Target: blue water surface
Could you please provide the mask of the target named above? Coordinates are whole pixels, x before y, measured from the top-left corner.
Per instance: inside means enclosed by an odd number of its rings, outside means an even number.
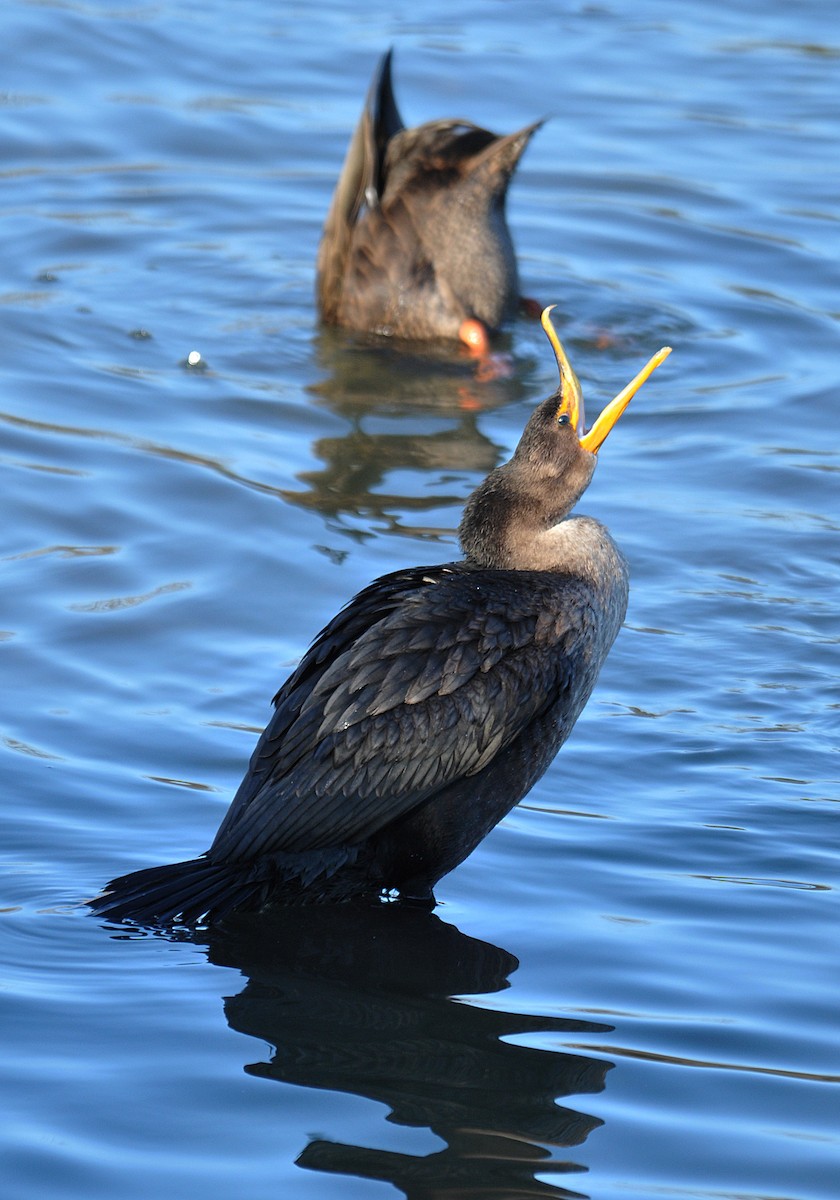
[[[6,0],[0,121],[0,457],[2,464],[0,651],[2,1176],[15,1200],[165,1197],[524,1198],[736,1197],[835,1200],[840,1176],[838,989],[838,692],[840,30],[821,0],[552,5],[498,0],[401,3],[115,3]],[[557,386],[553,356],[538,326],[522,318],[509,332],[513,376],[483,383],[458,353],[405,353],[317,327],[312,297],[320,226],[376,60],[390,44],[404,117],[464,116],[505,132],[546,115],[513,184],[508,208],[526,294],[558,305],[554,313],[594,414],[661,344],[675,347],[608,440],[583,507],[607,523],[632,564],[627,623],[571,740],[530,795],[440,887],[434,915],[389,906],[363,913],[307,911],[173,939],[106,926],[80,907],[112,875],[204,851],[239,781],[274,692],[324,621],[377,573],[452,557],[462,499],[513,447],[534,404]]]

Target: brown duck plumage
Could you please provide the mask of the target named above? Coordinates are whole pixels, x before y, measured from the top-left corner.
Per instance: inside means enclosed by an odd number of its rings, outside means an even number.
[[[438,120],[406,130],[394,100],[391,79],[391,54],[389,50],[378,64],[332,200],[319,248],[317,293],[320,315],[325,322],[363,331],[414,339],[459,338],[485,352],[487,332],[494,332],[515,313],[519,300],[516,260],[505,214],[506,191],[521,155],[541,121],[506,136],[499,136],[464,120]]]

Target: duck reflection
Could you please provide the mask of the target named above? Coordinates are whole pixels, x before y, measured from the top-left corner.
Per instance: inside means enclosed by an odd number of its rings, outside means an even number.
[[[316,404],[326,407],[350,425],[345,435],[319,438],[313,444],[313,454],[325,464],[322,468],[297,475],[304,488],[284,490],[283,497],[297,506],[316,511],[332,521],[346,516],[376,521],[389,529],[399,530],[402,516],[453,507],[453,528],[466,490],[463,486],[448,492],[440,479],[448,474],[485,475],[497,463],[501,451],[479,430],[480,413],[504,405],[527,394],[520,380],[512,378],[476,382],[473,367],[452,352],[451,347],[381,344],[328,329],[320,332],[315,347],[325,378],[308,388]],[[388,489],[387,480],[406,474],[413,476],[407,489],[403,477],[400,492]],[[436,487],[427,487],[431,477]]]
[[[545,1182],[545,1178],[586,1169],[556,1154],[556,1148],[580,1144],[601,1120],[555,1103],[558,1097],[601,1091],[610,1063],[577,1054],[525,1046],[504,1040],[515,1034],[552,1033],[559,1039],[573,1033],[609,1031],[610,1025],[526,1014],[472,1004],[462,998],[502,991],[519,962],[509,952],[465,935],[427,911],[395,905],[289,908],[270,914],[240,916],[198,936],[213,963],[239,969],[249,980],[242,991],[225,1002],[229,1026],[275,1047],[271,1059],[246,1066],[249,1074],[307,1087],[351,1093],[387,1104],[391,1123],[429,1129],[443,1141],[444,1149],[424,1157],[315,1139],[306,1146],[296,1162],[303,1168],[390,1182],[409,1200],[462,1200],[505,1196],[507,1200],[581,1195]]]

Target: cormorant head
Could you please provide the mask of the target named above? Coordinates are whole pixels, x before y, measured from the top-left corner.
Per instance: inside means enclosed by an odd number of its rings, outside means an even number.
[[[660,349],[634,378],[603,410],[591,428],[586,431],[583,396],[580,383],[550,319],[553,305],[542,312],[542,325],[554,350],[560,375],[559,385],[555,393],[538,406],[530,418],[511,460],[502,470],[519,473],[526,488],[537,489],[542,481],[555,496],[548,507],[556,510],[558,519],[572,508],[589,484],[596,465],[596,454],[631,399],[650,375],[670,353],[670,347]]]
[[[542,312],[542,325],[555,352],[560,374],[559,389],[535,409],[509,462],[495,469],[468,499],[460,529],[460,541],[468,558],[488,565],[513,566],[526,557],[527,542],[564,520],[587,488],[594,472],[597,452],[636,392],[670,352],[670,346],[659,350],[625,388],[603,410],[590,430],[586,430],[581,386],[550,319],[551,306]]]

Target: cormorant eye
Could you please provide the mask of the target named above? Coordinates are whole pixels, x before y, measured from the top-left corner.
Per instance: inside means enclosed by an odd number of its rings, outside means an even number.
[[[569,414],[565,413],[560,413],[557,417],[557,423],[560,425],[567,425],[570,423],[570,419]]]

